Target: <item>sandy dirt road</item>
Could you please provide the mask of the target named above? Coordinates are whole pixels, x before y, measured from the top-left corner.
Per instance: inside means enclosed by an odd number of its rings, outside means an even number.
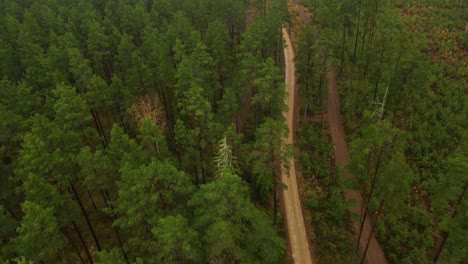
[[[335,158],[338,163],[344,166],[346,166],[348,162],[348,148],[344,129],[342,125],[340,110],[339,97],[337,89],[336,72],[333,68],[328,72],[329,78],[329,82],[328,111],[328,116],[331,136],[332,134],[332,140],[335,147]],[[370,242],[368,251],[366,255],[366,260],[368,264],[386,264],[387,262],[383,251],[380,245],[373,234],[372,236]],[[362,198],[360,192],[357,190],[350,190],[345,190],[345,195],[347,200],[355,200],[356,202],[355,206],[351,208],[351,212],[361,215]],[[364,224],[363,233],[360,240],[361,249],[364,249],[371,234],[371,224],[368,217]],[[360,222],[353,221],[353,227],[357,237],[360,229]],[[346,171],[344,171],[343,177],[348,178],[353,177]],[[360,263],[360,259],[359,257],[355,263]]]
[[[288,186],[288,189],[283,191],[283,203],[285,210],[285,215],[287,226],[289,245],[294,263],[301,264],[311,264],[312,262],[302,210],[297,184],[294,158],[290,158],[289,161],[290,165],[289,172],[289,176],[285,173],[284,168],[281,178],[282,182]],[[295,94],[296,90],[295,83],[295,67],[293,59],[294,55],[289,35],[286,29],[282,29],[283,36],[286,41],[286,45],[284,49],[285,64],[285,77],[287,96],[286,101],[289,111],[283,113],[287,123],[289,131],[288,137],[283,139],[283,142],[287,144],[293,144],[294,126],[294,118]]]

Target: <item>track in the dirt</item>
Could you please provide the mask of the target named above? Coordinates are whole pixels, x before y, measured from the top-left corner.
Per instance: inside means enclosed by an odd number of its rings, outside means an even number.
[[[329,122],[330,131],[335,149],[335,158],[337,163],[345,167],[348,161],[348,149],[344,129],[342,125],[340,109],[339,97],[337,89],[336,71],[333,68],[328,71],[329,83],[329,94],[327,104],[327,118]],[[363,229],[361,238],[359,242],[361,248],[365,248],[365,247],[370,236],[370,243],[365,259],[368,264],[386,264],[387,262],[383,251],[375,236],[371,231],[372,227],[369,218],[366,218]],[[346,189],[345,192],[345,196],[347,200],[355,200],[356,202],[355,206],[351,208],[351,212],[360,215],[363,202],[362,197],[359,191]],[[296,0],[291,0],[301,18],[307,23],[310,23],[310,19],[299,6]],[[360,222],[354,222],[353,227],[357,237],[360,230]],[[344,171],[343,177],[348,178],[353,177],[346,171]]]
[[[284,168],[281,178],[282,182],[288,186],[287,190],[283,191],[285,214],[289,244],[293,260],[294,263],[303,264],[312,263],[311,255],[307,236],[297,184],[294,158],[290,158],[289,161],[290,166],[289,171],[289,176],[285,173]],[[289,111],[283,113],[289,130],[289,134],[287,138],[283,139],[283,142],[287,144],[293,144],[294,128],[294,120],[295,94],[296,90],[295,83],[295,75],[294,54],[288,32],[283,28],[283,36],[286,41],[286,45],[284,49],[285,63],[285,75],[286,89],[288,94],[286,101]]]
[[[333,142],[335,149],[335,158],[337,163],[345,167],[348,161],[348,149],[344,129],[341,122],[341,118],[339,101],[339,97],[337,89],[336,73],[334,69],[329,71],[329,86],[328,109],[329,124]],[[383,264],[387,263],[384,253],[380,245],[372,233],[368,251],[367,250],[366,259],[367,263],[372,264]],[[363,203],[361,193],[357,190],[346,189],[345,192],[345,196],[347,200],[355,200],[356,202],[355,206],[351,208],[351,212],[356,214],[361,215],[361,208]],[[371,224],[368,217],[365,219],[363,231],[360,241],[361,248],[365,248],[368,239],[371,234]],[[360,222],[353,222],[354,229],[357,235],[360,229]],[[345,178],[351,178],[352,176],[345,169],[343,176]]]

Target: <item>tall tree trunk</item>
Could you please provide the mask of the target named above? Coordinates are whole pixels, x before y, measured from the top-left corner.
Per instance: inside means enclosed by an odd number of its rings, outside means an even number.
[[[106,58],[104,59],[105,63],[104,62],[105,67],[104,72],[105,70],[105,77],[108,84],[110,84],[112,81],[113,71],[111,61],[106,55]]]
[[[8,206],[7,207],[7,203],[5,199],[1,198],[2,202],[2,203],[4,207],[10,214],[15,220],[19,220],[18,218],[12,209]]]
[[[360,54],[362,57],[362,54],[364,50],[365,44],[365,40],[367,35],[368,29],[369,17],[369,13],[366,17],[366,20],[364,26],[364,31],[362,36],[361,47]]]
[[[468,187],[468,181],[466,182],[465,183],[464,188],[462,192],[459,196],[456,204],[454,207],[454,209],[450,217],[450,219],[454,219],[458,213],[458,208],[464,199],[465,194]],[[442,236],[442,240],[437,250],[437,252],[433,260],[434,263],[437,263],[444,248],[446,244],[447,238],[448,240],[449,234],[445,231],[444,231]]]
[[[310,77],[311,76],[313,76],[313,74],[310,69],[311,67],[311,53],[309,52],[307,53],[306,64],[306,71],[305,86],[306,99],[306,103],[304,111],[304,118],[308,117],[307,116],[307,110],[309,103],[310,86],[312,81]]]
[[[375,7],[373,11],[373,14],[371,14],[371,20],[370,27],[369,31],[370,31],[368,40],[368,44],[367,46],[369,51],[372,45],[373,41],[373,40],[377,26],[377,19],[378,5],[378,1],[375,1]]]
[[[65,228],[61,228],[61,231],[62,233],[66,238],[71,245],[75,252],[78,256],[82,264],[84,264],[86,263],[79,250],[78,247],[71,237],[67,233]]]
[[[358,9],[358,19],[356,33],[355,43],[354,47],[353,58],[353,63],[356,63],[356,55],[358,43],[358,41],[360,30],[361,11],[361,4],[362,0],[359,0]]]
[[[370,54],[368,53],[367,53],[365,66],[364,67],[363,72],[362,79],[366,79],[368,72],[370,58]]]
[[[69,184],[69,185],[75,198],[75,199],[77,202],[86,221],[88,227],[92,235],[98,250],[99,251],[103,250],[102,249],[94,229],[92,225],[88,215],[78,194],[74,186],[70,181]]]
[[[108,143],[106,137],[105,139],[104,133],[101,127],[96,115],[97,115],[94,109],[91,110],[91,111],[96,128],[99,134],[102,141],[104,147],[106,148],[108,147]]]
[[[343,27],[342,44],[341,56],[340,73],[340,78],[341,78],[343,73],[345,52],[346,36],[346,27],[344,21],[343,23]]]
[[[374,234],[375,230],[375,226],[378,222],[380,219],[381,211],[383,207],[385,200],[386,199],[382,199],[380,203],[379,207],[377,211],[377,216],[374,224],[372,227],[371,232],[367,240],[366,244],[360,264],[363,264],[368,251],[371,239]]]
[[[274,191],[273,189],[274,195],[273,194],[274,210],[274,226],[276,230],[277,218],[277,210],[278,206],[277,204],[278,200],[277,196],[278,196],[276,187],[274,185]]]
[[[93,260],[89,251],[89,249],[87,245],[86,244],[85,240],[84,240],[80,230],[79,229],[79,228],[75,221],[72,220],[72,223],[76,233],[77,233],[79,239],[84,249],[88,259],[91,264],[93,263]],[[80,257],[81,259],[81,254]]]
[[[102,189],[100,189],[100,192],[104,201],[105,205],[110,208],[112,213],[112,217],[114,221],[118,219],[117,215],[114,212],[114,208],[112,205],[112,204],[109,199],[110,199],[107,193],[107,191],[105,191]],[[124,257],[126,261],[126,263],[129,263],[128,257],[125,250],[123,246],[123,243],[121,238],[120,233],[117,228],[113,226],[113,229],[116,235],[117,239],[119,243],[119,246]]]
[[[206,173],[204,167],[204,162],[203,151],[201,145],[201,143],[200,142],[198,146],[199,150],[200,160],[200,165],[202,176],[203,185],[204,184],[206,184],[206,175],[205,175]],[[200,138],[199,140],[201,140]]]
[[[364,224],[367,219],[368,214],[368,210],[367,205],[373,197],[375,189],[377,176],[379,167],[380,167],[381,159],[384,150],[383,146],[380,150],[377,160],[377,163],[375,168],[374,169],[374,174],[371,181],[371,188],[369,193],[365,199],[364,198],[365,204],[364,206],[363,204],[364,211],[362,216],[361,221],[358,238],[356,242],[356,243],[353,254],[353,258],[357,253],[359,246],[360,240],[361,240],[364,227]],[[370,161],[368,161],[368,172],[370,172]]]
[[[365,220],[367,216],[367,212],[366,208],[367,200],[365,199],[361,206],[360,212],[362,216],[361,219],[360,223],[358,239],[356,240],[355,245],[353,252],[351,263],[354,263],[354,260],[357,255],[359,248],[360,240],[362,236],[362,232],[364,227]],[[371,151],[368,156],[367,169],[366,175],[370,177],[372,155],[373,151]],[[364,185],[361,196],[365,197],[367,192],[367,186],[365,183]]]
[[[96,110],[93,110],[95,114],[102,133],[102,135],[106,143],[106,148],[108,145],[108,140],[106,134],[102,125],[102,123],[100,117],[97,112]]]
[[[373,97],[373,101],[377,100],[376,99],[376,98],[378,87],[380,77],[377,77],[374,89]]]
[[[93,207],[97,213],[98,211],[98,209],[95,203],[94,199],[92,195],[88,189],[86,189],[86,191],[88,195],[88,196],[90,199],[92,203]]]

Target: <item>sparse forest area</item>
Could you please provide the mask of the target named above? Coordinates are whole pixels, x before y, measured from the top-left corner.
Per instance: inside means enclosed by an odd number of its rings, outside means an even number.
[[[0,263],[283,263],[286,258],[286,247],[279,208],[279,172],[285,154],[281,138],[287,131],[281,113],[284,109],[283,44],[281,29],[288,19],[286,1],[248,0],[84,0],[76,1],[54,0],[2,0],[0,4],[0,220]]]
[[[299,146],[301,168],[308,183],[305,206],[310,209],[311,222],[318,263],[362,263],[360,255],[368,249],[361,247],[359,251],[357,240],[349,222],[363,223],[364,218],[372,219],[372,231],[383,248],[388,263],[468,263],[468,208],[467,189],[468,183],[467,108],[468,36],[467,27],[468,17],[466,1],[425,0],[411,1],[348,0],[342,1],[300,0],[310,19],[299,36],[296,61],[299,79],[300,105]],[[326,122],[314,124],[314,117],[326,114],[327,69],[334,68],[337,72],[342,114],[350,149],[348,166],[341,168],[355,176],[353,183],[334,178],[333,152],[328,134],[323,132]],[[341,193],[350,188],[359,190],[364,201],[360,215],[343,214],[350,205]]]

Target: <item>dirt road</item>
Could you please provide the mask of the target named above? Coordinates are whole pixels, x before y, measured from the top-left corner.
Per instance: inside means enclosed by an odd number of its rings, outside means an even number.
[[[339,97],[337,89],[336,71],[333,69],[329,71],[329,86],[328,109],[328,117],[331,135],[332,135],[332,140],[335,147],[335,158],[338,163],[344,166],[348,163],[348,149],[344,129],[342,125],[340,112]],[[372,235],[368,251],[366,257],[367,264],[383,264],[387,263],[384,253],[380,245],[377,241],[374,235]],[[359,191],[346,189],[345,192],[346,200],[352,199],[356,201],[355,207],[351,208],[351,212],[361,215],[360,209],[363,202]],[[371,233],[371,225],[368,217],[364,224],[363,233],[360,242],[361,248],[364,248]],[[353,222],[353,227],[357,236],[358,232],[359,234],[360,223],[356,222]],[[345,171],[343,177],[347,178],[353,177],[349,173]]]
[[[297,185],[294,158],[290,158],[289,176],[283,171],[281,178],[283,183],[287,185],[288,189],[283,191],[285,214],[290,249],[292,254],[293,263],[304,264],[312,263],[308,240],[304,222],[299,194]],[[286,65],[285,70],[286,90],[288,94],[286,101],[289,111],[283,113],[289,129],[289,136],[282,141],[287,144],[293,144],[294,118],[295,94],[296,90],[295,83],[295,67],[293,59],[294,55],[288,32],[283,28],[283,36],[286,41],[286,46],[284,49],[285,63]]]

